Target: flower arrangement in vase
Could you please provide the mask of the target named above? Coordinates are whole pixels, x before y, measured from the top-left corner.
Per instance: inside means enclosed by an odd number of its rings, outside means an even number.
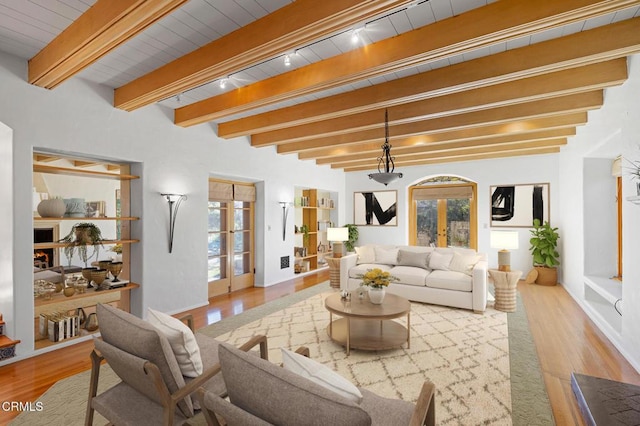
[[[391,282],[395,282],[399,280],[387,271],[384,271],[379,268],[368,269],[366,273],[357,275],[362,279],[362,285],[368,287],[369,300],[374,304],[382,304],[385,294],[385,288],[389,286]]]

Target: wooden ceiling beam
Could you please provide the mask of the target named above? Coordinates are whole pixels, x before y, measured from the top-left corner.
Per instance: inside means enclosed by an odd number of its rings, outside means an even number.
[[[218,124],[218,136],[225,138],[230,138],[280,129],[395,105],[532,76],[544,73],[622,57],[640,51],[640,17],[609,25],[495,54],[387,82],[324,98]]]
[[[486,153],[482,153],[466,155],[456,155],[445,158],[419,160],[410,162],[402,163],[404,167],[421,165],[438,164],[453,162],[473,161],[487,159],[507,158],[511,157],[533,155],[552,154],[560,152],[560,147],[549,147],[545,148],[519,149],[507,150],[503,152]],[[372,167],[366,166],[362,166],[358,167],[349,167],[344,169],[344,172],[355,172],[360,171],[375,170],[377,166]]]
[[[600,89],[621,84],[627,79],[627,70],[626,57],[610,61],[564,70],[500,84],[417,101],[388,108],[390,125],[395,125],[509,105]],[[251,141],[252,146],[261,146],[301,141],[351,132],[356,132],[384,127],[384,110],[379,109],[284,129],[253,135]]]
[[[114,96],[114,107],[130,111],[178,94],[219,78],[227,76],[236,71],[275,57],[350,26],[354,25],[407,4],[411,0],[375,0],[363,2],[358,0],[335,0],[329,1],[299,0],[283,7],[241,28],[167,64],[116,89]]]
[[[636,0],[541,0],[534,2],[527,0],[497,1],[483,7],[363,47],[241,88],[176,109],[174,121],[179,126],[191,126],[316,92],[405,69],[415,65],[448,57],[513,39],[532,32],[537,32],[613,12],[640,3]]]
[[[471,155],[487,153],[503,152],[514,149],[521,149],[544,148],[566,145],[567,141],[566,138],[551,139],[527,141],[514,141],[496,144],[457,148],[451,148],[437,151],[427,152],[418,152],[402,154],[397,154],[394,151],[394,162],[396,167],[400,165],[427,159],[448,158],[454,155],[459,156]],[[332,168],[360,167],[361,166],[373,168],[377,168],[378,162],[376,158],[370,157],[366,159],[347,161],[338,161],[330,163]]]
[[[525,120],[577,113],[599,108],[603,105],[603,91],[597,91],[542,100],[466,113],[394,126],[389,126],[390,138],[403,138],[425,134],[436,133],[473,128],[481,126],[504,124],[519,120]],[[385,134],[380,128],[353,133],[349,133],[306,141],[302,143],[284,144],[278,146],[278,152],[282,154],[287,145],[294,145],[294,149],[309,149],[367,142],[375,142],[382,143]]]
[[[28,62],[28,83],[49,89],[54,88],[83,69],[136,35],[186,2],[188,0],[98,0],[94,5],[73,22]]]
[[[394,145],[392,150],[394,158],[400,158],[407,155],[426,153],[434,153],[473,148],[486,147],[519,143],[559,139],[574,136],[576,132],[575,128],[565,128],[561,129],[547,130],[525,133],[517,133],[491,137],[487,138],[469,139],[460,141],[444,142],[428,144],[417,144],[399,148]],[[373,151],[360,151],[349,154],[335,156],[316,159],[316,164],[333,164],[364,160],[370,160],[381,154],[380,147]]]
[[[459,130],[431,133],[424,133],[419,135],[406,137],[390,138],[390,142],[394,148],[434,144],[459,141],[476,140],[512,134],[522,134],[533,132],[569,129],[573,129],[577,126],[586,124],[588,117],[586,112],[577,113],[527,120],[516,120],[500,124],[466,128]],[[287,153],[298,152],[299,159],[316,159],[350,154],[356,152],[372,152],[380,150],[382,140],[375,142],[362,142],[304,150],[288,150],[299,144],[287,144],[278,146],[278,152]]]

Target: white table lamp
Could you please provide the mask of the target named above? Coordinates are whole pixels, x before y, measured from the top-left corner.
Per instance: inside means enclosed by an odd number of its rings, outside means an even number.
[[[342,256],[342,242],[347,241],[349,237],[348,232],[348,228],[344,227],[338,228],[327,228],[327,240],[334,243],[333,251],[334,257],[338,258]]]
[[[519,237],[519,233],[516,231],[490,231],[490,247],[493,248],[500,249],[498,252],[498,270],[507,272],[511,271],[510,264],[510,250],[518,249]]]

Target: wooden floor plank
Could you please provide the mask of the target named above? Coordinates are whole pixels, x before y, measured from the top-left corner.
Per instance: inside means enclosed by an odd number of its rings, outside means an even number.
[[[560,286],[552,287],[529,285],[521,281],[518,288],[524,303],[554,416],[558,425],[584,425],[570,386],[570,374],[576,372],[640,385],[640,376],[591,321],[565,290]],[[55,382],[90,368],[89,357],[93,344],[89,341],[0,367],[0,401],[34,402]],[[322,271],[317,274],[301,277],[267,288],[252,288],[212,298],[208,306],[189,311],[194,317],[196,328],[200,328],[252,308],[327,280],[328,272]],[[0,424],[5,424],[20,413],[0,410]]]

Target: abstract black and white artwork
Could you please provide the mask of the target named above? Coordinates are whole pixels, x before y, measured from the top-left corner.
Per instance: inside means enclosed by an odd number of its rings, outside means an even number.
[[[525,184],[493,186],[490,187],[491,197],[491,227],[532,227],[534,219],[539,219],[541,223],[549,221],[549,183],[540,183],[538,184]]]
[[[386,191],[354,192],[354,224],[360,226],[397,226],[397,190]]]

